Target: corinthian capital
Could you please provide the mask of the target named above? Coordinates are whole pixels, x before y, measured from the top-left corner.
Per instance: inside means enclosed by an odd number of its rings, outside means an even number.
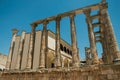
[[[17,34],[18,32],[18,30],[16,29],[12,29],[13,34]]]
[[[37,27],[37,24],[33,23],[32,22],[31,26],[33,30]]]
[[[84,9],[83,12],[88,18],[90,16],[91,10],[89,7],[88,9]]]
[[[108,8],[108,4],[106,3],[104,3],[99,6],[101,10],[102,9],[107,9]]]

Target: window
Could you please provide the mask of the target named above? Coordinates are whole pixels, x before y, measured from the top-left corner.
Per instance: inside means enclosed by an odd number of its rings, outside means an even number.
[[[63,46],[64,45],[60,44],[60,50],[63,51]]]
[[[66,47],[64,47],[64,52],[67,52]]]

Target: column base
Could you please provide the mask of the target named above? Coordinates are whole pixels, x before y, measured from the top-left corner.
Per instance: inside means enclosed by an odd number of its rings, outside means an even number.
[[[43,66],[39,66],[38,69],[45,69],[45,67]]]
[[[61,66],[60,66],[56,66],[56,69],[65,68]]]
[[[118,65],[120,65],[120,58],[115,59],[113,60],[113,64]]]
[[[80,63],[73,63],[73,65],[74,69],[75,67],[78,68],[80,67]]]
[[[31,68],[27,67],[26,66],[25,70],[31,70]]]
[[[99,60],[95,59],[96,60],[92,60],[92,64],[94,65],[95,64],[99,64]]]

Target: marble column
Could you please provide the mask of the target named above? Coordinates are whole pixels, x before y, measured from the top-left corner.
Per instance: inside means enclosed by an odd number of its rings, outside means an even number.
[[[23,48],[24,44],[25,34],[27,32],[23,31],[21,36],[19,49],[18,52],[17,60],[16,67],[17,68],[14,68],[19,70],[21,66],[22,57],[23,51],[24,46]]]
[[[12,30],[13,34],[12,39],[10,47],[9,53],[6,64],[6,70],[9,70],[11,65],[12,57],[14,49],[15,42],[16,36],[18,32],[18,30],[16,29],[14,29]]]
[[[55,46],[56,50],[55,48],[56,54],[56,61],[55,62],[56,68],[58,68],[62,67],[61,60],[60,45],[60,23],[61,17],[57,17],[56,20],[56,48]]]
[[[32,30],[30,38],[30,44],[29,51],[28,55],[26,68],[28,69],[32,69],[33,65],[33,60],[34,50],[35,38],[35,30],[37,26],[36,24],[31,24]]]
[[[46,58],[45,60],[47,49],[47,45],[46,47],[47,43],[46,40],[47,42],[47,36],[46,38],[47,32],[47,27],[48,21],[46,19],[43,23],[43,27],[42,36],[41,49],[40,58],[39,69],[44,68],[45,68],[46,63],[45,65],[46,60],[45,62]]]
[[[88,25],[88,31],[89,35],[90,47],[92,58],[92,64],[99,64],[99,59],[97,54],[96,45],[94,31],[93,33],[92,21],[90,17],[91,10],[90,9],[86,9],[85,11],[84,9],[84,13],[86,16],[86,21]]]
[[[70,21],[71,31],[71,35],[72,49],[72,58],[73,62],[72,60],[72,66],[75,67],[79,67],[80,65],[79,52],[78,54],[77,43],[76,34],[76,30],[75,26],[74,17],[76,15],[72,14],[74,15],[70,15]]]
[[[109,49],[111,52],[113,56],[113,60],[114,58],[113,62],[116,64],[119,63],[120,65],[120,53],[117,42],[116,43],[116,38],[114,34],[114,32],[110,18],[107,10],[108,5],[106,4],[104,4],[100,6],[101,14],[104,15],[104,22],[106,29],[107,27],[108,36],[107,36],[109,43]]]

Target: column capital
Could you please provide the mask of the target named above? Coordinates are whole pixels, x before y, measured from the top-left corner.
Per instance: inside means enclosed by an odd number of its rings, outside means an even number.
[[[106,0],[102,0],[102,3],[106,3]]]
[[[84,9],[83,12],[88,18],[90,16],[91,10],[89,7],[88,9]]]
[[[26,30],[22,30],[22,32],[26,32]]]
[[[43,22],[43,25],[45,25],[49,23],[49,22],[46,18]]]
[[[86,47],[85,48],[85,52],[90,52],[90,48]]]
[[[59,15],[56,17],[56,21],[60,21],[62,17]]]
[[[71,13],[70,16],[70,18],[74,18],[76,16],[75,13]]]
[[[107,9],[108,8],[108,4],[107,3],[103,3],[98,7],[101,9]]]
[[[18,32],[18,30],[16,29],[12,29],[13,34],[17,34]]]
[[[33,23],[31,25],[32,29],[35,29],[37,26],[37,24]]]

